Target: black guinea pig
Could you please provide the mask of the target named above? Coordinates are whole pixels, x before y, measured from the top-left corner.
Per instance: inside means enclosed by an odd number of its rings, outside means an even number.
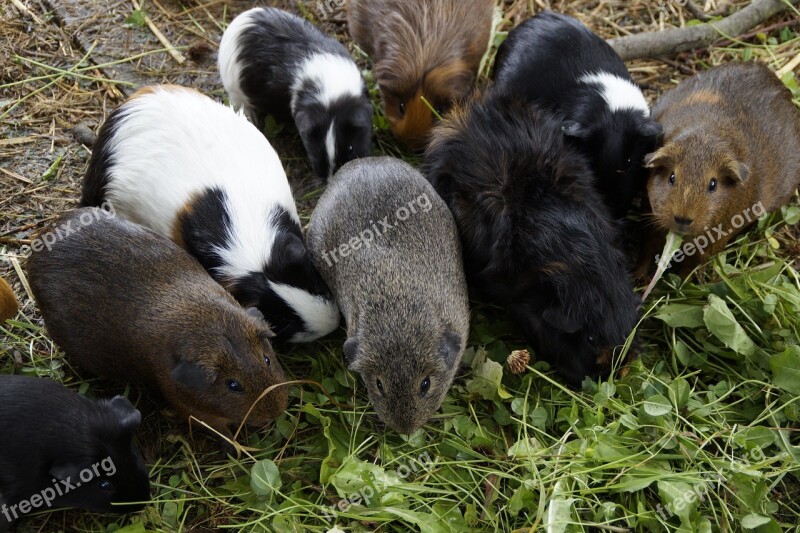
[[[119,396],[109,400],[91,400],[51,380],[20,376],[0,375],[0,531],[6,530],[11,523],[29,513],[54,508],[74,507],[101,513],[127,513],[142,509],[150,497],[148,472],[133,439],[142,416],[125,397]]]
[[[521,24],[509,33],[507,40],[501,45],[496,56],[493,76],[496,89],[521,97],[529,102],[558,113],[563,117],[562,129],[571,141],[589,157],[596,177],[596,183],[614,217],[621,218],[627,213],[635,196],[643,192],[647,178],[643,157],[655,149],[662,131],[661,125],[650,119],[648,105],[640,89],[634,83],[621,58],[606,42],[577,20],[566,15],[550,12],[542,12]]]
[[[638,320],[638,301],[627,278],[624,255],[615,247],[618,231],[593,184],[593,177],[585,156],[565,141],[559,117],[517,98],[489,92],[454,110],[434,130],[431,144],[426,154],[424,173],[453,211],[461,238],[468,281],[473,289],[504,306],[520,325],[538,355],[552,362],[561,375],[573,386],[608,369],[612,351],[625,342]]]
[[[366,85],[358,68],[343,45],[323,33],[311,23],[295,15],[276,8],[253,8],[237,16],[224,32],[220,46],[218,60],[221,78],[233,105],[243,109],[252,122],[260,129],[267,114],[283,121],[293,118],[316,175],[324,179],[330,178],[338,168],[350,160],[370,155],[372,131],[372,108]]]

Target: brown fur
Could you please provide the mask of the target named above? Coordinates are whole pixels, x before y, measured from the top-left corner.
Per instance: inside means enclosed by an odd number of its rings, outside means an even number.
[[[465,97],[474,82],[480,62],[487,48],[491,30],[494,2],[487,0],[349,0],[349,27],[353,39],[373,59],[375,76],[383,98],[386,114],[394,133],[413,149],[424,148],[430,130],[434,123],[434,115],[422,99],[423,95],[433,108],[445,112],[452,103]],[[405,113],[400,112],[400,104],[405,105]]]
[[[738,214],[754,222],[762,208],[753,209],[760,201],[765,211],[773,211],[788,202],[800,181],[800,114],[791,101],[790,92],[767,67],[753,63],[724,65],[699,74],[663,95],[653,109],[653,117],[664,126],[664,146],[644,159],[652,171],[648,183],[648,196],[660,235],[672,230],[684,234],[684,243],[709,232],[715,239],[702,253],[694,253],[683,266],[683,272],[703,258],[720,252],[731,239],[749,224],[736,229],[732,221]],[[726,234],[723,238],[714,229],[721,224]],[[717,180],[716,192],[709,191],[712,178]],[[691,220],[690,224],[676,222],[675,217]],[[672,172],[675,176],[674,186],[668,184]]]
[[[3,322],[16,316],[19,309],[19,305],[13,290],[9,284],[4,279],[0,278],[0,322]]]
[[[226,436],[245,419],[246,413],[265,389],[286,380],[268,339],[272,334],[264,321],[248,313],[190,256],[167,239],[147,229],[93,208],[75,210],[57,222],[56,228],[71,222],[72,233],[56,242],[52,249],[34,253],[28,262],[31,286],[50,335],[75,363],[92,373],[126,382],[140,382],[158,389],[184,419],[197,418]],[[257,403],[247,420],[248,425],[263,426],[282,413],[287,403],[286,387],[279,387]],[[238,380],[246,390],[241,393],[230,392],[226,383],[231,379]],[[189,379],[181,378],[180,369],[189,369]],[[80,223],[80,215],[95,221],[90,224]],[[271,358],[271,366],[266,365],[264,356]]]

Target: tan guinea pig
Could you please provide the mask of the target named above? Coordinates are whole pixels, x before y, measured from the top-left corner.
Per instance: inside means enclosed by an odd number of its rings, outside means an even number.
[[[284,373],[269,341],[272,333],[260,316],[252,316],[187,253],[165,237],[98,208],[83,208],[64,215],[42,239],[52,245],[31,255],[27,265],[31,287],[51,338],[63,348],[68,358],[89,372],[119,381],[144,383],[159,391],[186,422],[193,416],[228,438],[241,422],[262,427],[282,413],[287,405],[286,386],[279,386],[259,400],[264,390],[285,382]]]
[[[454,101],[464,98],[470,90],[476,77],[480,62],[487,49],[491,32],[494,7],[494,0],[350,0],[348,8],[349,28],[353,39],[373,60],[375,77],[383,99],[386,114],[393,132],[412,149],[422,149],[426,146],[428,134],[434,123],[434,115],[422,97],[442,116]]]
[[[683,249],[687,259],[681,271],[721,251],[729,240],[766,212],[772,211],[787,203],[800,182],[800,113],[792,103],[790,92],[770,69],[757,63],[731,63],[697,74],[663,95],[653,108],[652,117],[664,126],[664,146],[645,158],[646,165],[652,169],[648,182],[648,194],[655,222],[662,233],[672,230],[684,236]]]
[[[19,305],[12,288],[4,279],[0,278],[0,323],[12,318],[16,315],[19,309]]]

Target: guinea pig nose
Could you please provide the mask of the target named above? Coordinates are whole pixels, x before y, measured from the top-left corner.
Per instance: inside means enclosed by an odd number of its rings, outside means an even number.
[[[681,226],[688,226],[692,224],[693,220],[693,219],[682,217],[675,216],[674,219],[676,223],[677,224]]]

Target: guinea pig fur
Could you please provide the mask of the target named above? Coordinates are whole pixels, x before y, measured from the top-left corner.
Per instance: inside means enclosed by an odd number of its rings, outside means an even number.
[[[792,103],[790,92],[770,69],[757,63],[732,63],[696,74],[664,94],[654,106],[653,117],[665,126],[664,146],[646,158],[647,165],[652,169],[648,184],[648,194],[655,222],[662,233],[672,230],[683,235],[687,241],[704,234],[708,247],[697,246],[697,253],[686,260],[688,265],[722,250],[729,240],[761,215],[778,208],[789,201],[800,180],[800,113]]]
[[[244,307],[258,307],[280,341],[307,342],[332,332],[339,324],[339,311],[307,254],[294,201],[281,161],[267,140],[242,116],[191,89],[174,86],[157,86],[142,89],[110,115],[98,135],[83,186],[81,206],[98,206],[110,201],[116,213],[171,238],[191,253]]]
[[[382,96],[386,114],[393,132],[412,149],[423,149],[434,121],[434,115],[422,97],[442,116],[454,102],[463,99],[470,91],[476,77],[480,62],[488,47],[495,3],[491,0],[350,0],[348,12],[350,33],[355,41],[373,60],[375,77]]]
[[[316,175],[327,180],[342,164],[355,158],[369,156],[372,132],[372,108],[366,85],[358,68],[343,45],[323,33],[309,22],[295,15],[276,8],[253,8],[237,16],[224,32],[218,55],[219,69],[223,83],[233,105],[238,108],[243,107],[248,117],[260,130],[267,114],[284,121],[293,118]]]
[[[50,508],[73,507],[101,513],[126,513],[140,510],[150,498],[148,472],[133,439],[142,417],[126,398],[119,396],[109,400],[91,400],[49,379],[7,375],[0,375],[0,504],[0,530],[25,514]],[[39,505],[33,507],[35,495],[39,495]]]
[[[587,376],[594,377],[609,367],[611,351],[625,342],[638,320],[638,301],[627,278],[624,254],[614,246],[618,238],[617,228],[594,185],[586,156],[565,141],[559,117],[517,98],[489,92],[454,110],[433,132],[424,167],[425,174],[453,212],[461,237],[467,277],[473,289],[504,306],[521,327],[538,356],[548,359],[569,383],[576,386]]]
[[[602,39],[573,17],[552,12],[542,12],[513,29],[497,52],[493,75],[496,88],[563,115],[562,129],[571,141],[590,158],[598,187],[615,218],[623,218],[636,195],[644,192],[647,176],[643,161],[644,156],[656,148],[662,128],[650,118],[648,105],[641,91],[635,84],[619,55]]]
[[[143,383],[157,389],[185,421],[193,416],[229,438],[231,428],[245,421],[252,426],[264,426],[281,414],[287,405],[286,386],[278,386],[259,401],[264,390],[285,382],[285,375],[268,339],[273,335],[262,318],[246,311],[184,251],[160,234],[96,208],[82,208],[62,217],[50,233],[63,236],[47,249],[33,253],[28,261],[29,280],[50,337],[63,348],[68,358],[89,372],[119,381]]]
[[[440,407],[456,373],[468,337],[469,315],[467,293],[457,232],[450,212],[427,181],[413,168],[400,160],[384,157],[358,159],[345,165],[334,177],[313,213],[308,232],[309,249],[319,270],[331,288],[345,317],[348,337],[343,350],[349,369],[359,373],[380,419],[399,433],[410,434],[425,423]]]
[[[4,279],[0,278],[0,323],[12,318],[16,315],[19,309],[19,304],[12,288]]]

